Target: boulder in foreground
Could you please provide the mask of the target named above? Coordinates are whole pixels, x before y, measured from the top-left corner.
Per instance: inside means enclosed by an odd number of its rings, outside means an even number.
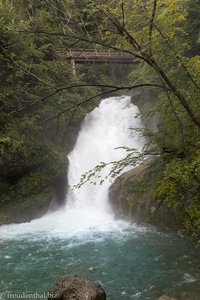
[[[51,291],[48,300],[52,299],[63,300],[106,300],[106,296],[105,292],[101,287],[100,285],[88,279],[77,277],[79,276],[63,276],[58,279],[54,287]]]

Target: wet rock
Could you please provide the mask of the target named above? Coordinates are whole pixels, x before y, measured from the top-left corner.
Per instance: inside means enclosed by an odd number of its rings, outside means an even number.
[[[176,216],[181,213],[174,208],[166,206],[168,205],[162,201],[162,199],[155,201],[154,197],[154,193],[158,186],[159,181],[162,177],[163,168],[163,164],[158,157],[149,157],[133,169],[124,173],[115,179],[109,190],[109,200],[116,218],[128,219],[139,224],[148,223],[153,225],[164,231],[176,231],[180,229],[179,218]]]
[[[143,162],[135,168],[129,171],[124,173],[116,179],[109,189],[109,200],[116,217],[128,217],[134,220],[135,222],[140,223],[146,222],[147,219],[151,212],[152,204],[152,196],[151,196],[154,184],[153,181],[155,176],[148,175],[148,171],[151,166],[155,160],[154,158],[150,157]]]
[[[105,292],[101,287],[100,285],[88,279],[77,277],[79,276],[63,276],[58,279],[54,287],[50,293],[48,299],[49,300],[51,299],[64,300],[106,300],[106,296]]]

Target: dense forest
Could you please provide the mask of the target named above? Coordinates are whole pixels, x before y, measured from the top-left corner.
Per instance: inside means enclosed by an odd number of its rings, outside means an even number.
[[[159,113],[158,131],[143,130],[147,143],[142,156],[137,156],[133,151],[113,169],[114,173],[128,164],[134,164],[146,155],[157,156],[162,170],[153,191],[156,210],[164,203],[176,213],[178,229],[192,236],[199,236],[200,232],[200,60],[200,4],[198,0],[154,0],[150,1],[142,0],[128,1],[118,0],[107,1],[85,0],[26,0],[2,0],[0,4],[0,65],[1,88],[0,107],[0,159],[1,177],[0,188],[1,192],[0,201],[1,209],[9,205],[9,209],[22,209],[32,204],[40,206],[41,202],[48,203],[52,197],[52,188],[60,178],[65,177],[67,164],[66,151],[69,142],[66,136],[68,129],[75,120],[81,120],[85,114],[96,106],[100,98],[109,95],[134,94],[138,90],[144,90],[152,94],[156,103],[154,110],[145,113]],[[59,49],[108,49],[130,54],[138,61],[135,65],[99,65],[91,64],[77,65],[76,76],[73,76],[71,62],[64,57]],[[0,217],[8,223],[4,212],[0,212]]]

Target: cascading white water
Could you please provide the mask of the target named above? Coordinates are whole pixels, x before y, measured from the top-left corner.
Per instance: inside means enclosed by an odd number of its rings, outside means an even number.
[[[107,163],[121,159],[127,154],[123,149],[115,149],[121,146],[142,150],[144,144],[144,140],[137,131],[131,129],[136,128],[141,128],[143,127],[137,106],[133,105],[129,96],[107,98],[101,101],[100,105],[91,112],[87,114],[82,124],[75,147],[69,155],[69,169],[68,173],[69,191],[67,195],[67,203],[65,208],[60,211],[50,213],[39,219],[26,223],[17,225],[3,226],[2,230],[6,237],[16,235],[32,233],[45,232],[51,234],[56,233],[57,236],[60,233],[75,234],[93,229],[101,231],[111,230],[117,227],[122,227],[122,223],[115,221],[113,214],[109,206],[108,195],[108,191],[111,183],[108,179],[101,185],[93,185],[88,182],[79,189],[74,189],[73,186],[78,183],[82,174],[92,169],[101,162]],[[103,178],[109,173],[110,167],[108,166],[99,174]]]
[[[108,162],[116,161],[124,157],[126,154],[125,150],[118,148],[123,146],[137,149],[141,151],[144,144],[144,140],[137,131],[132,130],[132,128],[139,128],[143,127],[140,117],[138,116],[139,112],[138,108],[131,103],[131,98],[127,96],[123,96],[121,97],[113,97],[102,100],[98,108],[96,108],[86,116],[82,124],[80,132],[78,136],[76,144],[73,150],[69,155],[69,169],[68,176],[69,186],[72,187],[78,183],[81,177],[81,175],[92,169],[101,162],[110,163]],[[98,184],[94,185],[87,181],[80,189],[69,190],[67,202],[71,204],[74,209],[78,211],[82,210],[87,217],[94,215],[96,219],[99,216],[105,217],[112,214],[108,201],[108,191],[111,183],[110,180],[105,180],[102,186]],[[104,179],[112,167],[108,166],[97,175]]]

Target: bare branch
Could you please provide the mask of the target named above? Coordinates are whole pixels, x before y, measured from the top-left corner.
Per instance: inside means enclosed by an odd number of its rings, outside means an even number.
[[[63,114],[66,113],[66,112],[76,108],[79,106],[80,106],[97,98],[105,95],[109,93],[111,93],[116,91],[119,89],[114,89],[104,92],[98,94],[89,98],[88,98],[85,100],[74,105],[73,105],[70,107],[64,110],[59,112],[53,116],[43,121],[41,124],[42,125],[50,121],[51,120],[52,120],[59,117]]]
[[[114,85],[93,84],[76,84],[64,87],[56,88],[56,90],[49,94],[31,103],[16,110],[11,112],[10,115],[14,113],[22,111],[35,105],[45,101],[47,99],[55,95],[56,94],[65,90],[68,90],[76,88],[90,87],[105,88],[110,88],[115,90],[113,91],[122,90],[129,90],[142,87],[151,87],[160,88],[165,90],[166,88],[163,86],[158,84],[144,83],[145,84],[141,84],[130,86],[123,86],[119,87]]]
[[[42,122],[41,125],[44,124],[53,119],[56,118],[61,115],[84,104],[96,99],[96,98],[101,97],[108,94],[113,93],[117,91],[124,90],[130,90],[138,88],[147,87],[151,87],[165,89],[166,88],[160,85],[147,83],[145,84],[140,84],[132,86],[124,87],[106,86],[103,87],[111,87],[113,88],[105,92],[100,93],[88,98],[85,100],[73,105],[70,107],[62,111],[58,112],[58,113]],[[50,95],[49,96],[49,97],[55,94],[57,92],[55,92]],[[93,86],[95,85],[90,85]],[[46,96],[45,99],[47,98]],[[87,86],[86,84],[85,86]]]
[[[113,24],[118,30],[120,34],[125,36],[125,37],[133,47],[136,51],[141,52],[141,47],[134,37],[127,31],[125,27],[120,24],[118,20],[114,19],[111,19],[111,21]],[[144,58],[142,57],[140,56],[140,58]],[[135,56],[137,57],[136,54]]]
[[[77,109],[78,111],[79,106],[75,107],[75,108],[71,114],[70,119],[68,125],[69,123],[69,127],[71,124],[74,116],[75,116]]]
[[[154,0],[152,14],[150,22],[149,33],[149,42],[150,52],[150,56],[152,56],[152,37],[153,25],[156,13],[157,1],[158,0]]]
[[[185,149],[185,144],[184,129],[183,124],[180,117],[179,116],[177,112],[173,102],[171,98],[171,96],[167,90],[166,93],[166,94],[170,104],[172,112],[174,115],[178,124],[179,130],[179,135],[180,145],[184,153]]]
[[[122,19],[122,23],[124,28],[125,28],[125,17],[124,4],[124,0],[122,0],[121,3]]]

